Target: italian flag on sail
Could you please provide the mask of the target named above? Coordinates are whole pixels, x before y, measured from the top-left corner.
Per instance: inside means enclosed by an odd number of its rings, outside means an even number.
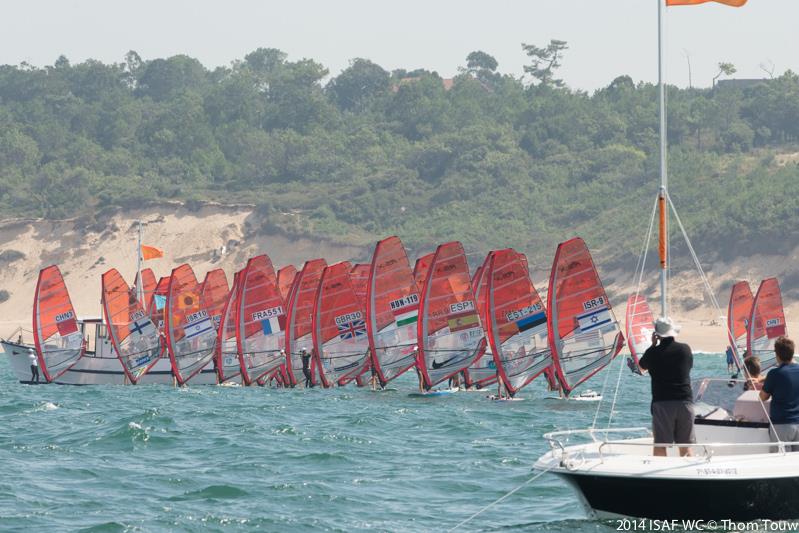
[[[414,308],[403,312],[395,317],[397,327],[401,327],[416,323],[418,318],[418,306]]]

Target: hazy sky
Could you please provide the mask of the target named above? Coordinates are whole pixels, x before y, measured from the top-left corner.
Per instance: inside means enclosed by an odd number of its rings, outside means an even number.
[[[144,59],[181,54],[195,56],[209,68],[228,63],[259,47],[273,47],[288,52],[290,59],[313,58],[326,65],[335,76],[355,57],[369,58],[385,68],[428,68],[448,78],[456,73],[470,51],[481,49],[497,57],[502,72],[521,75],[525,58],[519,43],[545,44],[552,38],[569,41],[569,48],[560,74],[571,87],[590,90],[607,85],[616,75],[629,74],[636,80],[656,80],[657,0],[409,0],[390,2],[383,0],[287,0],[279,1],[141,0],[134,2],[116,2],[108,0],[15,0],[3,2],[0,23],[0,64],[17,64],[23,61],[39,66],[50,64],[62,53],[74,63],[91,57],[106,62],[121,61],[128,50],[136,50]],[[734,62],[739,72],[735,77],[764,77],[760,64],[772,65],[776,72],[799,71],[799,0],[753,0],[738,10],[716,4],[669,8],[667,18],[668,81],[682,86],[689,84],[685,50],[691,55],[694,86],[709,86],[719,61]]]

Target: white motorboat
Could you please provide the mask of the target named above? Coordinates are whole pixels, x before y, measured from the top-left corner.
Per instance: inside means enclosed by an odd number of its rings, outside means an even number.
[[[545,434],[552,450],[537,461],[535,468],[554,473],[569,483],[577,492],[587,512],[597,518],[626,517],[677,520],[681,519],[746,521],[760,519],[785,520],[799,517],[799,452],[789,452],[790,445],[799,443],[772,442],[768,419],[755,391],[742,393],[742,382],[706,379],[694,385],[697,393],[696,443],[659,445],[667,449],[667,456],[653,456],[653,441],[648,428],[621,428],[562,431]],[[681,457],[677,451],[679,446],[690,447],[693,456]]]

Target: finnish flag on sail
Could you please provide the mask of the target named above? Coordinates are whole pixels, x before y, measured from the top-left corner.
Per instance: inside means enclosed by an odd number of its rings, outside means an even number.
[[[149,318],[135,320],[129,325],[129,329],[132,335],[133,334],[144,336],[148,336],[155,333],[155,326]]]
[[[587,332],[601,327],[606,324],[612,322],[612,318],[608,308],[603,306],[602,308],[598,308],[577,316],[579,328],[581,332]]]
[[[184,330],[186,339],[194,338],[206,333],[214,331],[213,323],[211,317],[206,317],[201,320],[185,326]]]

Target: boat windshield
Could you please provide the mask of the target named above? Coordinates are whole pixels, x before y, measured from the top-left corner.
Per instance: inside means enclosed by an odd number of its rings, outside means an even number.
[[[700,417],[704,418],[713,410],[720,407],[730,413],[734,411],[735,403],[744,391],[745,380],[737,379],[709,378],[700,379],[692,382],[696,414]]]

